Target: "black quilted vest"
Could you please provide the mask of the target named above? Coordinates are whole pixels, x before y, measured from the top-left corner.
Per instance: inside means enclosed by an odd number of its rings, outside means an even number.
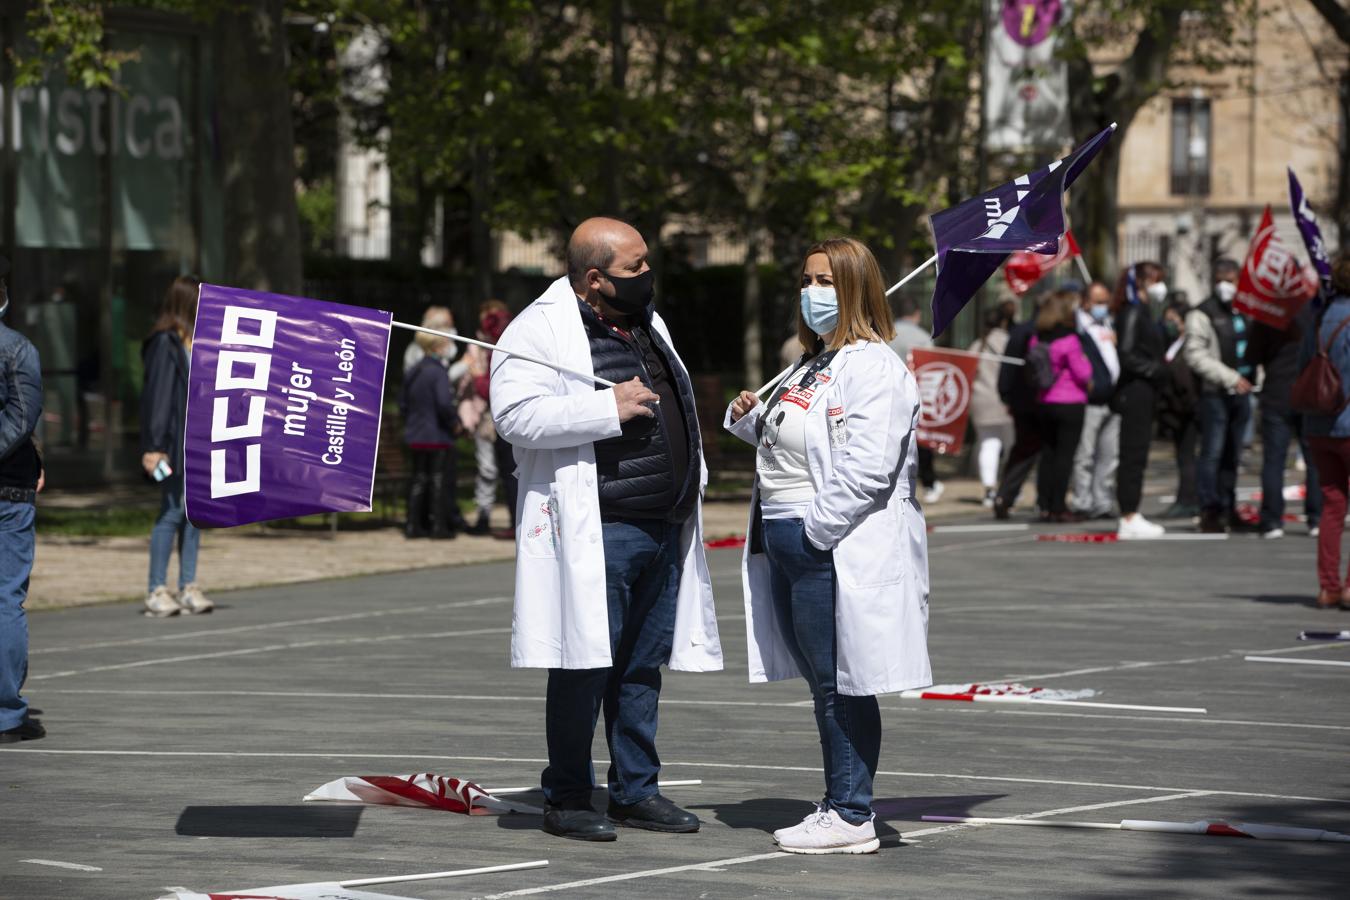
[[[688,438],[688,464],[678,484],[673,470],[667,429],[663,416],[637,416],[622,424],[622,435],[594,443],[602,518],[651,519],[682,523],[691,514],[697,500],[701,446],[691,381],[676,362],[673,352],[649,322],[635,323],[630,337],[600,319],[586,302],[578,300],[583,322],[588,337],[594,374],[617,384],[638,377],[651,389],[654,375],[647,370],[638,341],[648,340],[666,361],[674,383]]]

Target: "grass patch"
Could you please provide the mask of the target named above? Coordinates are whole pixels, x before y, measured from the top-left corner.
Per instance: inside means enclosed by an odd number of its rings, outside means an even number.
[[[81,508],[47,507],[39,505],[36,514],[36,531],[43,535],[119,537],[126,536],[148,536],[158,514],[158,507],[125,506]]]

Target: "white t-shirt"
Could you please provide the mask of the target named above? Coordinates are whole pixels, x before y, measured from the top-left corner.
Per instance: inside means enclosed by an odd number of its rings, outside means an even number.
[[[815,494],[810,476],[806,450],[807,408],[814,393],[824,387],[818,382],[805,389],[798,386],[809,366],[805,364],[790,375],[787,382],[795,385],[770,412],[762,424],[756,464],[762,515],[764,519],[803,518]]]

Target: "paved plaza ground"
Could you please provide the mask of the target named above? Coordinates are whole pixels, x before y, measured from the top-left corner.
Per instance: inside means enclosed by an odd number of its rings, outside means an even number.
[[[545,836],[532,816],[468,817],[423,810],[300,803],[306,791],[343,775],[436,772],[492,786],[537,784],[543,760],[543,673],[507,668],[512,564],[500,562],[222,592],[214,616],[147,621],[126,603],[33,613],[30,695],[51,732],[44,741],[0,747],[0,898],[152,898],[175,886],[217,889],[402,874],[547,858],[547,869],[369,889],[422,898],[499,897],[551,893],[564,897],[1141,897],[1344,896],[1350,881],[1350,846],[1104,831],[932,825],[922,815],[1026,816],[1107,822],[1128,818],[1265,822],[1350,831],[1350,668],[1244,661],[1246,654],[1350,662],[1350,644],[1300,643],[1302,628],[1350,628],[1350,614],[1312,609],[1314,543],[1294,524],[1287,539],[1101,544],[1037,542],[1040,525],[1006,532],[940,527],[931,536],[931,649],[938,682],[1016,680],[1045,687],[1095,689],[1103,703],[1206,708],[1205,714],[882,699],[885,736],[876,792],[882,850],[867,857],[803,857],[776,853],[769,831],[800,819],[822,791],[818,746],[804,682],[748,685],[738,550],[710,551],[727,665],[722,674],[668,674],[659,731],[666,779],[702,779],[701,786],[669,788],[669,796],[703,817],[701,833],[670,837],[622,829],[617,844],[589,845]]]

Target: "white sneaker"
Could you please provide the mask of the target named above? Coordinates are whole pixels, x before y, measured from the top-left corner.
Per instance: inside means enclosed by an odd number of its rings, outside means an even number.
[[[1314,538],[1318,538],[1320,535],[1320,526],[1311,526],[1308,531],[1309,537]]]
[[[992,489],[986,489],[982,502],[982,506],[986,509],[992,509],[995,504],[995,491]]]
[[[872,818],[860,825],[852,825],[840,818],[834,809],[818,811],[809,815],[799,826],[774,833],[781,849],[787,852],[802,854],[860,854],[877,852],[879,847]]]
[[[1262,532],[1262,538],[1270,540],[1279,539],[1284,537],[1285,533],[1281,527],[1275,527]]]
[[[1117,534],[1119,540],[1132,540],[1156,538],[1162,536],[1166,530],[1163,526],[1151,522],[1138,513],[1132,517],[1120,519]]]
[[[802,822],[795,825],[773,831],[773,837],[776,842],[780,842],[786,836],[803,828],[806,822],[825,810],[825,801],[814,802],[815,810],[810,814]]]
[[[923,502],[929,504],[934,504],[938,502],[944,494],[945,488],[944,484],[940,481],[935,481],[932,487],[927,490],[923,497]]]
[[[182,613],[183,609],[164,585],[157,587],[149,594],[144,602],[145,614],[152,617],[170,617]]]
[[[207,598],[196,583],[191,583],[183,588],[178,601],[184,611],[191,614],[206,614],[212,612],[215,604]]]

